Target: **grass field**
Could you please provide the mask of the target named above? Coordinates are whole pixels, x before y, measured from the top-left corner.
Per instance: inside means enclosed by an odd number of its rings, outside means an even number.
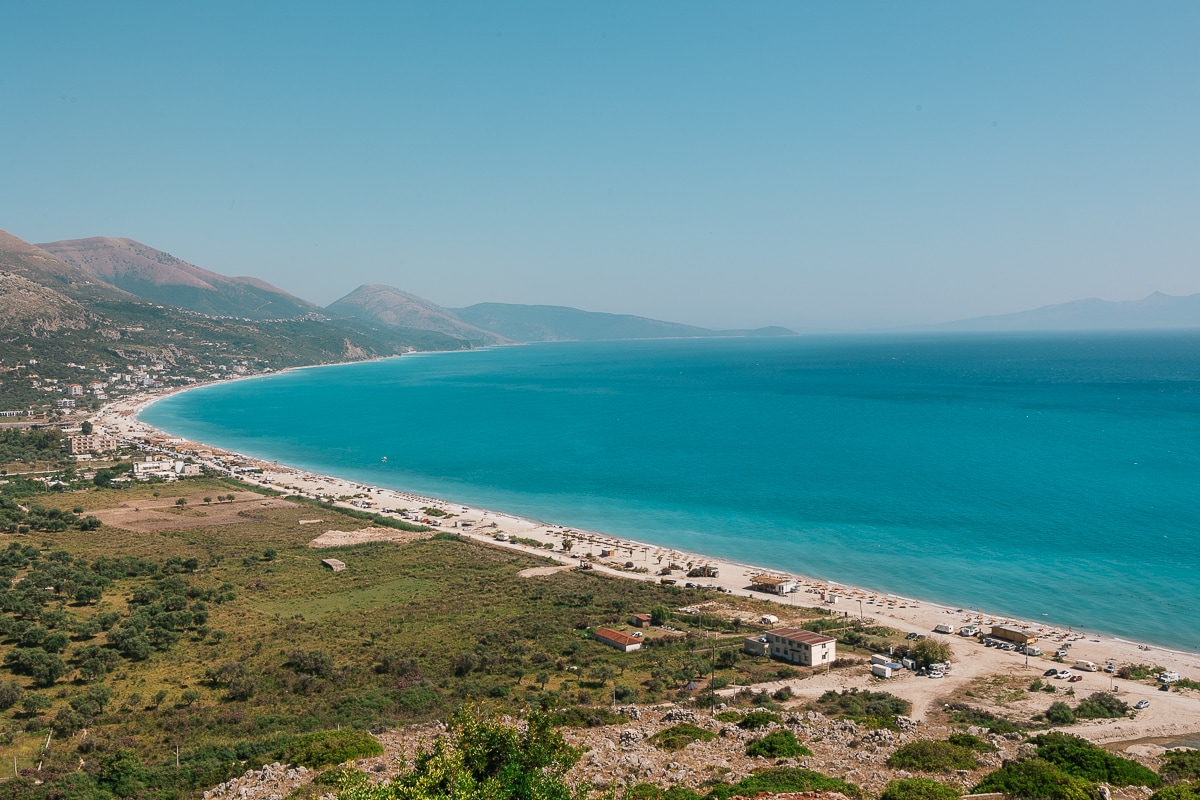
[[[306,544],[326,529],[357,530],[372,523],[323,509],[323,525],[300,525],[315,509],[255,494],[238,485],[235,502],[206,507],[202,499],[231,492],[230,482],[203,478],[174,483],[46,494],[38,503],[108,516],[106,510],[170,507],[182,496],[190,509],[221,516],[220,524],[198,525],[205,517],[175,516],[175,528],[104,525],[97,530],[2,535],[0,550],[15,542],[40,550],[45,564],[54,550],[67,553],[77,564],[127,556],[167,565],[192,564],[182,575],[188,597],[201,598],[203,622],[184,625],[173,643],[136,660],[111,653],[112,667],[101,676],[87,675],[75,655],[90,644],[113,652],[112,632],[77,636],[61,654],[67,673],[40,689],[27,675],[0,673],[0,681],[18,681],[22,699],[0,714],[0,770],[14,759],[23,778],[9,788],[23,787],[42,757],[41,778],[50,787],[80,769],[101,782],[116,753],[134,752],[147,771],[144,782],[165,796],[190,794],[245,768],[236,763],[299,733],[342,726],[369,729],[446,716],[470,696],[502,709],[558,708],[687,697],[680,689],[689,679],[706,677],[719,646],[719,682],[748,683],[803,671],[738,655],[736,647],[748,629],[685,636],[680,641],[624,655],[591,640],[589,628],[602,624],[624,628],[630,614],[662,604],[673,609],[707,601],[729,602],[721,595],[568,571],[523,579],[517,573],[548,560],[443,534],[405,544],[385,542],[317,550]],[[117,578],[96,603],[78,603],[58,594],[39,611],[42,619],[70,631],[107,612],[124,617],[137,609],[133,600],[162,585],[162,575]],[[99,685],[112,693],[99,710],[83,701]],[[20,648],[19,631],[0,644],[0,658]],[[738,598],[748,618],[758,618],[764,604]],[[320,564],[332,556],[349,566],[336,574]],[[31,695],[44,697],[42,709],[24,705]],[[35,620],[13,618],[18,629],[28,629]],[[82,704],[84,725],[69,712]],[[29,570],[12,575],[16,585]],[[174,772],[177,747],[181,768]]]

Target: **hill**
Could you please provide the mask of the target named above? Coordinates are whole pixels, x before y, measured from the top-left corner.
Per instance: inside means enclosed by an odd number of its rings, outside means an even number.
[[[1027,311],[959,320],[935,326],[938,330],[971,331],[1035,331],[1172,329],[1200,327],[1200,293],[1184,296],[1173,296],[1156,292],[1143,299],[1131,301],[1109,301],[1093,298],[1053,305]]]
[[[528,342],[633,339],[795,335],[793,331],[778,326],[753,330],[715,330],[632,315],[585,311],[565,306],[482,303],[463,308],[450,309],[459,319],[513,341]]]
[[[111,374],[146,374],[152,385],[170,386],[234,372],[248,374],[304,365],[348,361],[399,354],[411,350],[448,350],[470,347],[466,341],[432,331],[397,327],[375,328],[351,320],[333,321],[314,315],[293,319],[251,321],[210,316],[170,306],[146,302],[15,236],[0,231],[0,410],[51,407],[67,383],[91,383]],[[79,403],[96,404],[97,398],[81,398]]]
[[[473,345],[488,345],[520,341],[483,329],[459,318],[451,311],[417,296],[386,285],[370,284],[360,286],[349,294],[326,307],[325,311],[333,316],[354,318],[376,325],[433,331],[468,341]]]
[[[40,244],[38,247],[77,269],[144,300],[178,307],[204,314],[261,320],[293,318],[320,312],[319,307],[258,279],[249,277],[228,277],[196,266],[162,251],[127,238],[93,237]]]

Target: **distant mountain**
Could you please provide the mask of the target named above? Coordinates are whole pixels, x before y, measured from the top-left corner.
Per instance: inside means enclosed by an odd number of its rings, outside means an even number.
[[[969,331],[1021,331],[1118,330],[1200,328],[1200,293],[1184,296],[1172,296],[1156,292],[1141,300],[1129,301],[1109,301],[1093,298],[1044,307],[1028,311],[960,320],[933,326],[940,330]]]
[[[464,308],[450,309],[459,319],[510,340],[520,342],[609,340],[622,339],[686,338],[724,336],[760,336],[795,335],[793,331],[776,327],[753,330],[718,331],[705,328],[647,318],[638,316],[586,311],[564,306],[481,303]]]
[[[106,283],[88,272],[62,260],[47,251],[0,229],[0,270],[15,275],[76,300],[133,300],[133,296]]]
[[[92,237],[39,244],[40,248],[91,276],[149,302],[171,305],[204,314],[257,320],[294,318],[320,312],[320,308],[256,278],[248,277],[229,277],[198,267],[162,251],[127,238]]]
[[[484,346],[511,342],[510,338],[480,328],[456,316],[453,312],[415,295],[384,285],[362,285],[349,294],[326,307],[325,312],[333,316],[354,318],[375,325],[433,331],[468,341],[472,344]]]

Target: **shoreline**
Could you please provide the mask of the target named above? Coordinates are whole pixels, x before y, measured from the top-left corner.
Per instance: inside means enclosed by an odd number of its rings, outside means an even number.
[[[227,457],[262,469],[261,476],[235,475],[241,481],[311,497],[365,495],[376,514],[383,508],[416,511],[429,506],[456,515],[452,525],[438,527],[487,544],[532,552],[571,566],[580,562],[560,549],[564,537],[578,542],[577,555],[613,548],[618,563],[647,568],[648,572],[634,573],[603,565],[603,559],[593,559],[594,570],[614,577],[658,582],[658,570],[669,563],[714,565],[721,577],[687,579],[677,571],[670,577],[723,588],[727,597],[766,600],[789,606],[815,607],[850,617],[870,618],[890,627],[928,634],[937,623],[987,625],[1008,624],[1027,628],[1045,637],[1050,655],[1055,644],[1073,646],[1068,659],[1121,664],[1151,663],[1193,677],[1200,677],[1200,654],[1132,641],[1121,637],[1066,629],[1046,621],[1036,622],[845,584],[834,580],[796,575],[799,591],[785,597],[747,590],[751,574],[781,574],[779,570],[667,547],[595,531],[585,530],[399,490],[394,490],[298,468],[198,442],[188,442],[213,452],[213,458],[197,460],[232,475],[211,461]],[[1177,692],[1160,693],[1150,686],[1121,680],[1125,701],[1178,699],[1188,706],[1159,715],[1178,703],[1155,702],[1138,716],[1157,718],[1155,725],[1130,725],[1128,720],[1117,720],[1118,725],[1068,729],[1097,741],[1129,741],[1135,739],[1178,737],[1200,731],[1200,698]],[[202,383],[162,392],[136,394],[108,404],[92,417],[94,424],[123,439],[153,436],[180,438],[141,421],[139,415],[153,403],[181,392],[230,381],[270,376],[256,375]],[[1052,663],[1039,658],[1024,668],[1024,656],[984,647],[974,640],[933,634],[952,645],[957,663],[1001,672],[1040,675],[1036,668]],[[1086,673],[1079,692],[1108,690],[1114,682],[1106,673]],[[495,540],[497,533],[558,545],[554,551]],[[956,669],[955,678],[940,688],[981,673],[975,668],[963,675]],[[943,684],[907,675],[903,683]],[[835,686],[867,685],[861,681],[842,682]],[[271,375],[297,369],[336,365],[313,365],[286,369]],[[349,502],[337,501],[338,506],[350,507]]]

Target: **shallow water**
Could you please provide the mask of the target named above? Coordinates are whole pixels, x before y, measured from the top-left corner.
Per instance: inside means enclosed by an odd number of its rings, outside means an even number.
[[[1192,650],[1200,649],[1200,333],[1175,334],[689,340],[552,344],[410,357],[293,372],[201,388],[159,401],[142,414],[143,420],[179,435],[294,466],[684,549],[928,599]]]

